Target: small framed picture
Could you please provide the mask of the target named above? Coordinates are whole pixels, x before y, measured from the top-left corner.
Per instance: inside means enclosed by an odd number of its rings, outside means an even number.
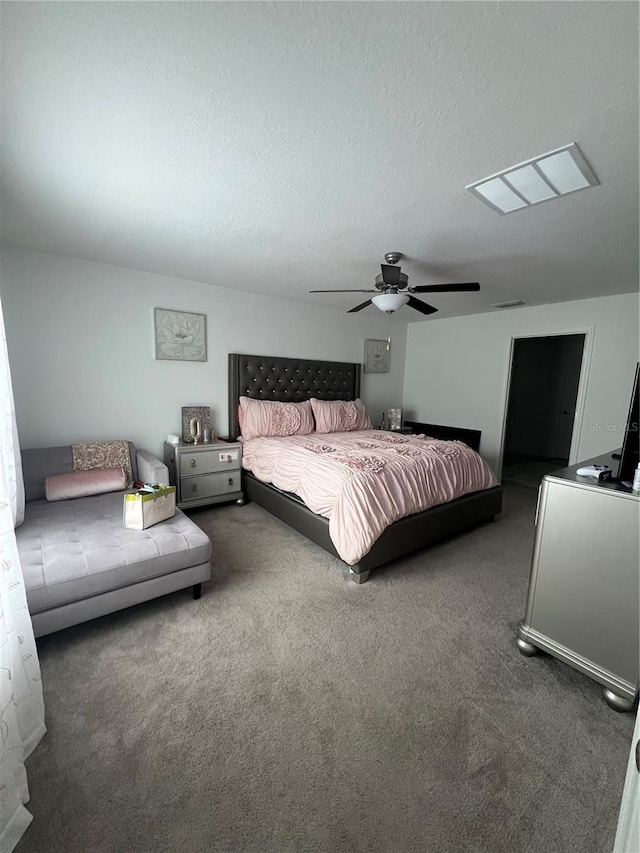
[[[210,415],[210,408],[205,406],[187,406],[181,408],[182,414],[182,441],[185,443],[190,443],[194,441],[194,433],[192,429],[192,421],[197,420],[201,439],[203,441],[205,432],[210,434],[211,430]]]
[[[165,309],[154,308],[155,358],[162,360],[196,361],[203,362],[207,361],[206,331],[206,315]]]
[[[364,351],[364,373],[384,373],[389,372],[390,366],[390,343],[386,340],[366,339]]]
[[[387,411],[387,418],[388,428],[392,430],[400,430],[402,427],[402,416],[403,412],[402,408],[389,408]]]

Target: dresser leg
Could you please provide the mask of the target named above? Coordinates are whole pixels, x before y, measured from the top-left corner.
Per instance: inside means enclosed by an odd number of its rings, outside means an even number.
[[[539,651],[537,647],[518,636],[516,641],[518,649],[522,655],[527,656],[532,656],[536,655]]]
[[[198,582],[198,584],[193,585],[193,599],[196,600],[200,599],[201,595],[202,588],[202,584]]]
[[[635,704],[634,700],[623,697],[615,693],[608,688],[604,688],[603,692],[604,698],[608,705],[614,710],[620,712],[626,712],[632,710]]]
[[[520,653],[525,656],[533,656],[539,653],[540,649],[529,641],[529,638],[526,629],[523,625],[523,622],[520,622],[518,628],[516,643]]]

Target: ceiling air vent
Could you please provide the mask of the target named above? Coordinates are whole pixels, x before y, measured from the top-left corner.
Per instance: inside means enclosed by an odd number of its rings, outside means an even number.
[[[525,304],[522,300],[511,300],[513,301],[508,301],[500,303],[493,304],[491,307],[502,309],[511,308],[521,306]]]
[[[572,193],[599,184],[595,174],[575,143],[571,144],[511,167],[487,178],[469,184],[465,188],[498,213],[504,214]]]

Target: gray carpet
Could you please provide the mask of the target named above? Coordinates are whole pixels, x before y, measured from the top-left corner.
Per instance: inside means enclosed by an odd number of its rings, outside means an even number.
[[[195,603],[186,591],[42,639],[39,643],[49,732],[28,763],[33,821],[17,853],[196,851],[203,853],[334,853],[408,853],[412,851],[492,853],[603,853],[612,849],[634,719],[609,709],[593,681],[549,657],[523,658],[515,648],[515,630],[524,611],[532,543],[535,490],[509,485],[503,518],[373,572],[363,587],[349,581],[339,562],[254,505],[207,507],[192,516],[212,537],[215,577]]]
[[[554,472],[567,466],[568,462],[560,460],[555,461],[537,460],[523,460],[509,464],[505,464],[502,470],[502,482],[516,483],[522,485],[532,486],[538,488],[544,475]]]

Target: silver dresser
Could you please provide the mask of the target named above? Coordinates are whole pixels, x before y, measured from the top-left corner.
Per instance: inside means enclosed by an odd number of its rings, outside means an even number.
[[[591,464],[608,465],[616,472],[618,463],[610,454],[544,476],[539,490],[534,548],[525,617],[519,626],[517,644],[522,654],[531,655],[542,650],[574,667],[603,685],[606,702],[617,711],[631,710],[638,692],[640,645],[639,601],[640,597],[640,496],[613,482],[600,482],[575,474],[578,468]]]

